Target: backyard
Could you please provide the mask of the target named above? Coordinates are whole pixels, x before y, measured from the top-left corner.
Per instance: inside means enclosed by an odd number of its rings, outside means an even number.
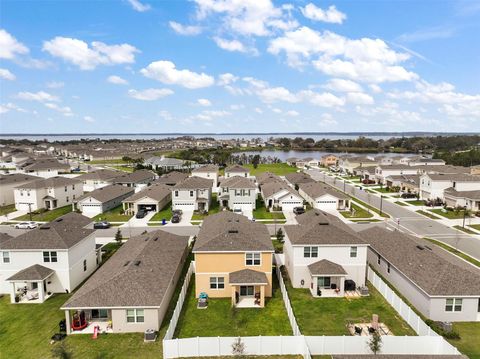
[[[480,340],[478,340],[480,337],[480,322],[458,322],[453,324],[453,330],[457,331],[460,335],[460,339],[456,340],[448,340],[451,344],[457,347],[462,353],[466,355],[471,359],[480,359]]]
[[[68,213],[72,212],[72,208],[71,204],[66,206],[62,207],[51,210],[41,210],[32,212],[32,221],[45,222],[49,222],[54,220],[59,217]],[[26,214],[19,217],[15,218],[15,220],[22,221],[30,221],[30,214]]]
[[[284,213],[280,212],[275,212],[267,211],[267,208],[266,208],[263,200],[259,198],[256,201],[256,208],[253,212],[253,217],[256,219],[285,219]]]
[[[94,217],[93,216],[93,221],[98,221],[105,220],[111,222],[127,222],[130,218],[131,220],[132,215],[128,215],[123,213],[123,209],[122,205],[120,205],[106,212],[100,214]]]
[[[351,210],[352,208],[353,212],[350,210],[345,211],[341,211],[340,214],[346,218],[369,218],[373,217],[373,214],[372,214],[367,210],[357,205],[358,204],[351,203]]]
[[[297,172],[298,170],[297,168],[289,165],[285,163],[275,163],[271,164],[259,164],[255,169],[252,164],[242,165],[250,170],[250,175],[255,176],[263,172],[270,172],[280,176],[283,176],[289,173]]]
[[[191,281],[183,309],[176,328],[175,337],[181,338],[201,336],[254,336],[261,335],[265,336],[288,335],[292,335],[292,330],[290,325],[276,277],[273,275],[273,294],[272,298],[266,298],[265,308],[250,308],[232,309],[230,298],[209,299],[208,308],[201,310],[197,309],[197,298],[195,298],[195,277],[192,276]]]

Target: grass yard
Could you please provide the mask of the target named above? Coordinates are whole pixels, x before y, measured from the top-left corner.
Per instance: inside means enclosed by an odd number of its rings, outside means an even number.
[[[129,173],[133,173],[135,170],[135,168],[134,167],[126,166],[109,166],[112,168],[121,171]]]
[[[292,306],[299,326],[303,335],[330,335],[334,336],[343,335],[350,335],[347,328],[348,323],[372,322],[372,314],[378,314],[380,322],[385,323],[394,335],[416,335],[412,328],[407,324],[372,285],[368,284],[370,296],[352,299],[340,298],[313,298],[309,289],[304,289],[294,288],[285,274],[284,279]]]
[[[15,206],[15,204],[10,204],[12,205],[1,206],[0,209],[0,216],[2,216],[10,213],[16,211]]]
[[[393,191],[388,187],[383,187],[379,188],[375,188],[374,191],[376,191],[380,193],[388,193],[386,194],[393,193],[399,193],[394,191]]]
[[[443,209],[430,209],[432,210],[428,210],[431,212],[449,219],[463,219],[465,210],[462,210],[457,211],[451,210],[447,210],[445,213]]]
[[[285,163],[276,163],[272,164],[259,164],[256,169],[251,164],[243,165],[243,167],[248,168],[250,171],[250,175],[255,176],[263,172],[270,172],[280,176],[283,176],[289,173],[297,172],[298,169]]]
[[[105,160],[100,160],[86,161],[85,164],[92,164],[90,165],[99,164],[125,164],[125,165],[129,164],[129,163],[121,159],[109,159]]]
[[[347,195],[353,199],[352,203],[353,205],[353,202],[356,202],[362,205],[363,207],[368,208],[372,211],[376,213],[385,218],[390,218],[390,216],[384,212],[383,211],[380,215],[380,210],[360,200],[355,197],[351,196],[347,194]]]
[[[151,219],[149,223],[151,222],[158,221],[156,222],[161,221],[164,219],[168,220],[169,222],[172,216],[172,204],[170,201],[163,209],[155,214]]]
[[[448,251],[462,258],[476,266],[480,267],[480,261],[467,255],[444,243],[427,237],[422,238]]]
[[[267,211],[267,208],[266,208],[263,200],[259,198],[256,201],[256,208],[253,212],[253,217],[256,219],[285,219],[284,213],[280,212],[273,212]]]
[[[196,281],[193,275],[185,302],[174,336],[180,338],[202,336],[254,336],[261,335],[265,336],[288,335],[292,335],[292,331],[288,319],[276,277],[273,275],[273,294],[272,298],[266,298],[266,303],[265,308],[260,309],[256,308],[250,308],[232,309],[230,298],[209,299],[208,309],[198,310],[194,287]]]
[[[439,218],[426,211],[421,210],[417,210],[416,213],[418,213],[431,219],[438,220]]]
[[[395,201],[394,203],[401,206],[407,206],[409,205],[404,202],[399,201]]]
[[[354,210],[354,214],[350,211],[341,211],[340,214],[346,218],[370,218],[374,216],[365,209],[352,202],[350,207]]]
[[[447,340],[454,346],[471,359],[480,359],[480,322],[457,322],[453,324],[453,329],[460,334],[460,340]]]
[[[465,228],[460,225],[456,225],[452,227],[454,228],[464,232],[468,234],[471,234],[476,235],[477,233],[471,230],[469,230],[466,226]]]
[[[66,206],[62,207],[51,210],[41,210],[32,212],[32,221],[49,222],[54,220],[59,217],[68,213],[72,212],[72,208],[71,204]],[[30,221],[30,214],[26,214],[19,217],[15,218],[15,220],[24,221]]]
[[[204,214],[198,212],[194,212],[191,219],[194,220],[202,220],[209,215],[217,213],[221,210],[220,205],[217,199],[217,195],[218,194],[214,193],[212,195],[212,199],[210,205],[210,207],[208,213]]]
[[[405,202],[411,205],[418,206],[424,206],[425,204],[426,203],[422,200],[408,200],[408,201],[406,200]]]
[[[123,214],[123,209],[122,205],[120,205],[106,212],[100,214],[94,217],[93,218],[94,221],[107,220],[105,221],[112,222],[126,222],[133,217],[132,216],[132,215]]]
[[[469,225],[469,227],[471,227],[475,229],[480,231],[480,224],[475,224],[473,225]]]

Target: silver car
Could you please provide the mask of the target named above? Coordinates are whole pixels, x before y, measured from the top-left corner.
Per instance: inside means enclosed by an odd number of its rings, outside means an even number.
[[[15,225],[15,228],[18,229],[33,229],[37,227],[38,226],[37,223],[32,221],[33,222],[22,222]]]

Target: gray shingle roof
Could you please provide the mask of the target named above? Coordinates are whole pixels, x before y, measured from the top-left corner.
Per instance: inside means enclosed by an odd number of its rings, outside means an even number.
[[[61,308],[97,308],[120,307],[159,307],[163,300],[171,300],[164,297],[170,285],[175,286],[174,279],[175,273],[180,269],[185,260],[189,237],[176,235],[160,230],[131,238],[102,266],[83,284]]]
[[[7,281],[39,281],[45,279],[55,272],[51,269],[38,264],[35,264],[20,271],[15,274],[7,279]]]
[[[218,172],[219,168],[217,165],[211,164],[207,164],[192,170],[192,173],[199,172]]]
[[[169,185],[174,185],[180,182],[189,177],[189,175],[188,174],[176,171],[173,171],[169,173],[164,175],[163,175],[154,182],[156,182],[163,183]]]
[[[199,232],[193,251],[204,252],[202,251],[214,252],[237,251],[241,252],[248,251],[269,251],[273,252],[273,247],[267,227],[263,224],[250,221],[247,217],[227,211],[225,211],[206,217]]]
[[[234,272],[229,273],[229,283],[237,285],[244,284],[263,284],[267,285],[268,281],[267,277],[265,273],[249,269],[245,269]]]
[[[0,175],[0,186],[5,185],[20,183],[29,182],[34,181],[40,179],[39,177],[26,174],[16,173],[14,174],[4,175]]]
[[[120,183],[124,184],[135,183],[133,184],[140,182],[150,179],[152,182],[156,175],[152,172],[147,170],[139,170],[131,173],[123,174],[115,179],[114,183]]]
[[[285,179],[290,183],[293,185],[314,182],[314,181],[309,175],[302,172],[296,173],[289,173],[285,175]]]
[[[37,228],[13,238],[1,241],[0,244],[0,249],[67,249],[72,247],[94,232],[94,230],[83,228],[93,221],[88,218],[75,212],[71,212]]]
[[[283,181],[279,182],[272,182],[264,183],[261,188],[261,191],[264,197],[267,198],[282,191],[287,191],[287,192],[295,195],[301,198],[301,196],[294,189],[289,186]]]
[[[339,199],[348,199],[349,197],[341,192],[326,184],[318,182],[311,182],[307,183],[303,183],[299,185],[300,189],[313,199],[315,199],[326,194],[331,195]]]
[[[80,184],[82,182],[77,179],[68,178],[59,176],[55,176],[57,177],[53,177],[45,179],[39,179],[19,185],[15,188],[30,189],[49,188],[53,188],[72,185]]]
[[[212,187],[213,185],[213,180],[195,176],[191,176],[193,177],[189,177],[173,186],[173,189],[207,189]]]
[[[96,180],[107,181],[112,180],[124,174],[123,172],[107,169],[99,169],[76,177],[76,179],[83,181],[88,180]]]
[[[77,203],[87,198],[91,197],[103,203],[107,202],[114,199],[125,195],[134,193],[134,188],[130,187],[123,186],[120,184],[114,184],[99,188],[91,192],[86,193],[73,201]]]
[[[464,191],[457,191],[453,188],[451,187],[444,190],[444,195],[446,195],[458,198],[464,198],[476,200],[480,200],[480,190]]]
[[[283,182],[283,180],[277,175],[270,172],[263,172],[256,176],[256,180],[260,187],[261,186],[264,184],[274,182]]]
[[[411,280],[430,295],[480,295],[480,270],[467,262],[424,240],[413,237],[397,231],[391,231],[378,227],[373,227],[362,231],[358,233],[373,249]],[[424,249],[418,249],[420,245]]]
[[[250,172],[249,169],[246,168],[239,165],[232,165],[234,166],[230,166],[225,169],[225,173],[230,172],[230,173],[237,172]]]
[[[237,189],[255,189],[256,187],[252,180],[251,179],[239,176],[235,176],[223,180],[220,185],[220,187],[232,188]]]
[[[123,202],[134,202],[145,197],[148,197],[160,202],[171,195],[171,187],[161,183],[153,183],[153,184],[130,196],[123,200]]]
[[[308,268],[311,274],[315,276],[316,275],[346,275],[347,273],[344,268],[340,265],[338,264],[325,259],[318,261],[308,265]]]
[[[26,171],[43,170],[50,169],[65,170],[70,168],[71,167],[67,164],[61,163],[57,160],[55,159],[38,159],[40,160],[36,160],[33,164],[28,165],[23,169]]]
[[[476,175],[464,174],[460,173],[450,174],[446,174],[441,173],[437,174],[428,174],[428,175],[431,180],[442,181],[448,181],[467,182],[480,182],[480,176]]]

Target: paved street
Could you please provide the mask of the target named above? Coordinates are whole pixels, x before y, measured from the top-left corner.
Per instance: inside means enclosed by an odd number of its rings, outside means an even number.
[[[445,243],[475,258],[480,259],[480,239],[473,236],[463,233],[436,221],[428,218],[395,204],[385,200],[381,201],[379,196],[365,191],[343,181],[332,177],[319,170],[307,170],[306,172],[310,174],[312,178],[319,181],[323,181],[377,208],[382,207],[383,211],[393,217],[387,221],[389,225],[400,229],[406,232],[423,237],[428,237]],[[399,219],[399,224],[396,223]]]

